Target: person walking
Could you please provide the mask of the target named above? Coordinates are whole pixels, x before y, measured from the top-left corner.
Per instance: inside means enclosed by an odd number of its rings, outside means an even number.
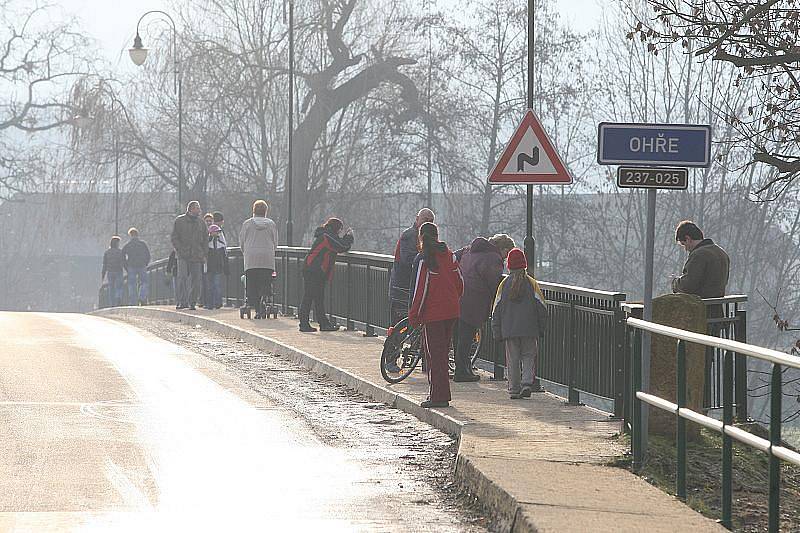
[[[175,218],[171,235],[171,241],[177,255],[178,265],[176,308],[195,310],[197,301],[201,291],[203,268],[208,252],[208,233],[206,225],[200,217],[201,209],[198,201],[190,201],[187,206],[187,212]]]
[[[526,272],[527,262],[524,252],[517,247],[508,252],[507,263],[510,274],[500,282],[495,297],[492,315],[492,328],[494,339],[504,343],[508,376],[508,390],[511,399],[529,398],[533,389],[537,363],[539,338],[544,334],[548,314],[544,296],[536,280]]]
[[[123,289],[123,272],[125,264],[125,257],[123,251],[118,247],[121,240],[119,236],[113,236],[110,241],[110,246],[105,252],[103,258],[101,277],[101,282],[107,278],[108,284],[107,292],[108,298],[108,305],[112,307],[120,305],[122,299]]]
[[[435,215],[431,209],[423,208],[418,213],[412,226],[404,230],[396,243],[393,266],[390,274],[389,291],[391,326],[408,316],[409,300],[409,289],[411,281],[411,273],[414,260],[418,252],[417,247],[419,228],[422,224],[435,221]]]
[[[438,240],[438,227],[431,222],[425,222],[420,226],[418,247],[420,252],[415,259],[412,271],[413,281],[409,314],[409,322],[412,327],[422,326],[423,351],[430,389],[428,399],[420,403],[422,408],[447,407],[451,399],[448,372],[448,353],[452,338],[454,324],[460,313],[459,302],[464,289],[463,279],[455,255],[450,251],[445,243]]]
[[[224,277],[229,273],[227,254],[227,249],[224,240],[221,236],[221,228],[213,223],[209,228],[209,248],[207,262],[207,273],[209,289],[209,294],[207,304],[207,309],[220,309],[222,306],[222,289]]]
[[[455,368],[453,380],[457,382],[476,382],[481,378],[473,372],[471,358],[474,339],[477,331],[491,316],[492,303],[503,274],[504,261],[510,250],[516,246],[512,238],[505,234],[497,234],[488,239],[481,237],[475,238],[470,245],[455,252],[464,280],[464,292],[460,302],[460,316],[456,325]]]
[[[125,259],[128,285],[129,305],[143,305],[147,304],[149,284],[147,269],[151,259],[149,248],[145,242],[140,240],[139,232],[135,227],[131,227],[128,231],[130,239],[122,249]]]
[[[256,309],[256,318],[264,317],[266,312],[262,305],[262,297],[271,291],[272,275],[275,270],[275,259],[278,240],[278,233],[277,226],[273,220],[267,217],[269,207],[266,201],[258,200],[253,203],[252,212],[253,216],[244,222],[239,234],[239,241],[244,259],[244,263],[246,299],[245,307]]]
[[[314,242],[305,258],[303,270],[304,288],[303,298],[298,312],[299,320],[299,331],[304,332],[314,332],[318,330],[310,325],[309,316],[312,304],[320,331],[338,331],[339,327],[332,324],[325,311],[324,297],[326,283],[332,280],[337,254],[348,251],[352,245],[354,238],[352,229],[348,229],[343,236],[339,236],[344,226],[339,218],[329,218],[324,224],[316,229],[314,233]]]
[[[694,294],[702,298],[715,298],[725,296],[727,283],[729,279],[730,259],[727,253],[710,238],[705,238],[703,233],[697,225],[691,221],[686,220],[679,223],[676,229],[676,240],[689,254],[684,266],[682,275],[672,280],[672,289],[674,293]]]

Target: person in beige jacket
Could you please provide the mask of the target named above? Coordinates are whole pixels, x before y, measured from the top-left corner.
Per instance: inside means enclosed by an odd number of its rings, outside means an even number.
[[[244,260],[244,269],[246,281],[246,307],[256,309],[256,318],[261,318],[265,312],[262,305],[262,296],[269,294],[271,290],[272,276],[275,270],[275,260],[278,237],[277,227],[274,221],[267,217],[268,205],[264,200],[257,200],[252,207],[253,216],[244,222],[240,231],[239,240]]]

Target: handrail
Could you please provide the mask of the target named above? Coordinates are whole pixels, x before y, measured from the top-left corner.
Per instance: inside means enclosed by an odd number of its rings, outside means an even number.
[[[626,320],[631,327],[690,342],[750,356],[776,364],[800,369],[800,357],[794,356],[774,350],[740,342],[701,334],[630,317]]]
[[[677,420],[676,437],[677,468],[676,493],[680,499],[687,500],[687,471],[686,420],[691,421],[723,435],[721,492],[722,511],[721,524],[728,528],[732,528],[733,439],[769,455],[769,532],[777,532],[780,528],[780,460],[800,466],[800,454],[783,445],[781,434],[782,419],[783,367],[800,368],[800,358],[771,349],[702,334],[630,317],[625,322],[634,331],[635,339],[631,362],[634,408],[631,443],[635,468],[641,466],[646,442],[645,404],[674,414]],[[733,358],[742,354],[771,363],[769,440],[762,438],[734,425],[733,410]],[[687,407],[687,393],[686,342],[723,350],[723,414],[721,422]],[[671,338],[677,340],[676,355],[676,403],[642,390],[642,357],[643,331]]]

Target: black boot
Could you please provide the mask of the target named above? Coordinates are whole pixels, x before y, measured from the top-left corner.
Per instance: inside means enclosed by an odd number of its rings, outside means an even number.
[[[315,332],[318,330],[309,324],[311,323],[305,322],[300,322],[299,327],[299,331],[302,332]]]

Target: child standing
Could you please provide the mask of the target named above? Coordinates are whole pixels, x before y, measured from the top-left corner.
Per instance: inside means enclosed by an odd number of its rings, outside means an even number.
[[[528,398],[531,394],[536,371],[536,364],[539,338],[543,336],[547,319],[547,308],[543,294],[536,280],[526,272],[527,262],[523,251],[516,247],[508,253],[507,263],[510,274],[502,280],[497,290],[494,304],[492,320],[492,331],[495,339],[504,341],[508,374],[508,389],[511,399]]]
[[[226,244],[223,237],[221,237],[221,228],[213,223],[209,228],[209,246],[207,262],[207,274],[209,291],[206,309],[218,309],[222,307],[222,294],[223,276],[228,275],[228,268]]]

